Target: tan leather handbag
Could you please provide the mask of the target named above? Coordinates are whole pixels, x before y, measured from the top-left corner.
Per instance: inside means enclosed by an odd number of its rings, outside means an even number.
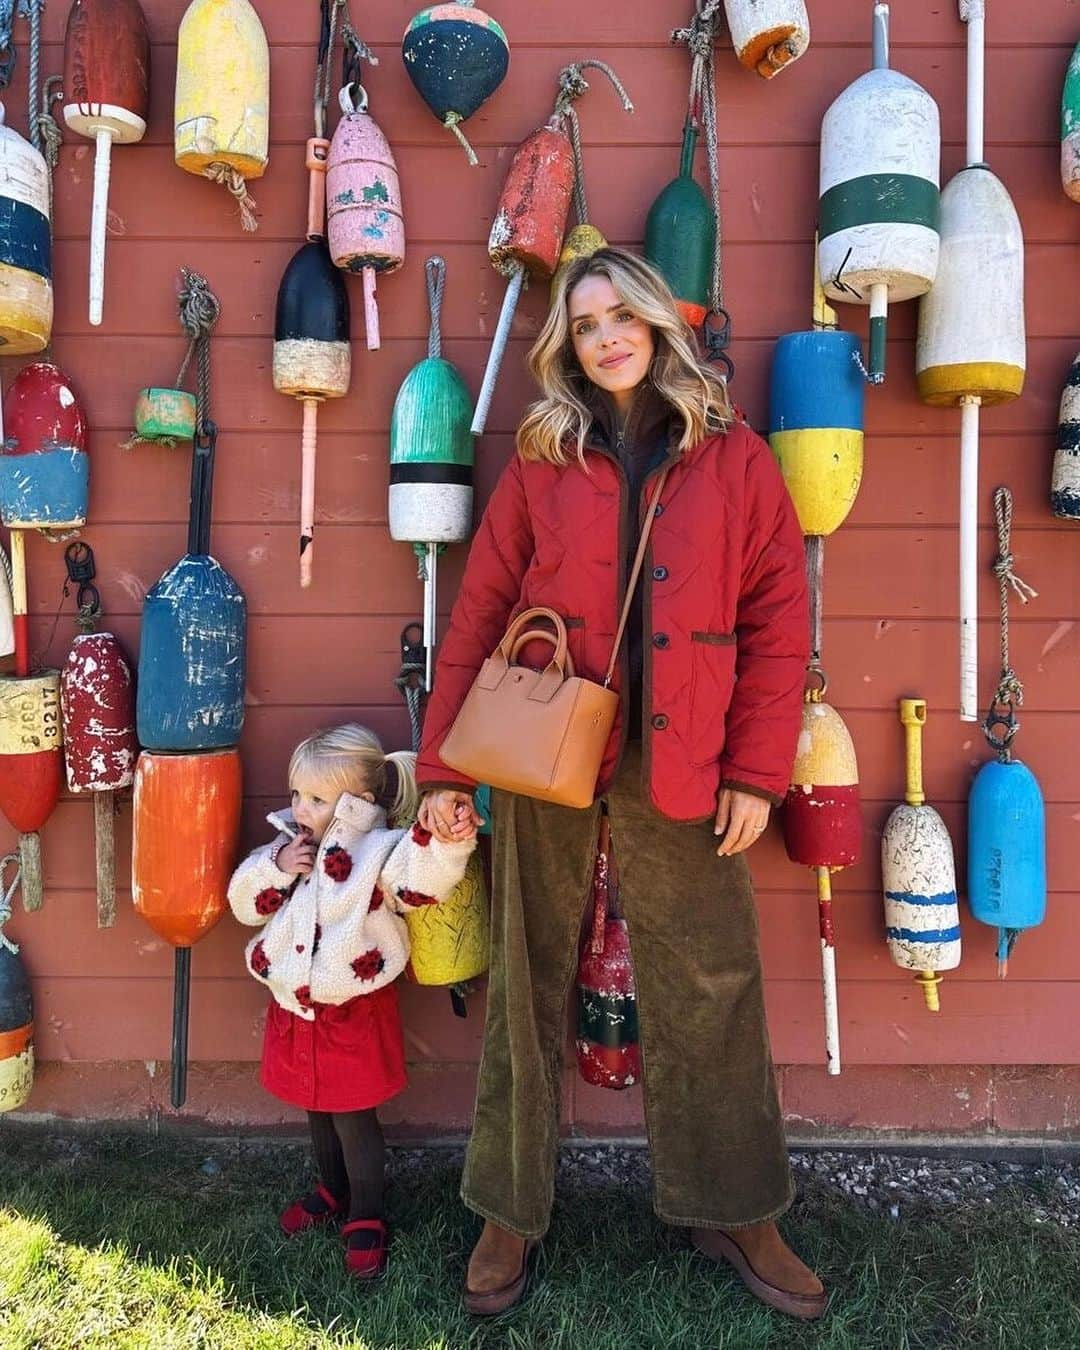
[[[663,470],[655,484],[639,542],[608,667],[602,685],[576,675],[568,650],[565,623],[556,611],[542,606],[525,610],[512,621],[492,655],[486,659],[438,753],[446,765],[494,787],[566,806],[584,808],[593,804],[599,770],[620,699],[609,687],[644,559],[653,520],[668,469]],[[535,639],[546,639],[555,647],[551,661],[542,672],[515,663],[522,646]],[[538,621],[550,622],[554,631],[535,627]]]

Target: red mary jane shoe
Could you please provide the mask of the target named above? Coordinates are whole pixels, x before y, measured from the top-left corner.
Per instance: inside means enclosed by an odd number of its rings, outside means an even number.
[[[288,1207],[279,1217],[279,1225],[285,1236],[292,1237],[310,1229],[331,1222],[337,1222],[340,1217],[340,1206],[331,1193],[320,1182],[312,1194],[322,1200],[327,1207],[325,1211],[315,1213],[305,1208],[303,1200],[298,1200]]]
[[[358,1219],[342,1225],[341,1233],[346,1242],[345,1259],[346,1270],[355,1277],[364,1280],[373,1279],[383,1274],[387,1266],[388,1227],[382,1219]],[[349,1243],[350,1235],[359,1233],[370,1234],[364,1245],[355,1247]]]

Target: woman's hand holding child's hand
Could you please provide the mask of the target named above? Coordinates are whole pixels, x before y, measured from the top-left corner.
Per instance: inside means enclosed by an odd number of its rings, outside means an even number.
[[[305,832],[293,838],[279,850],[276,859],[278,869],[291,875],[305,875],[310,873],[314,866],[317,846]]]
[[[436,789],[423,794],[418,814],[418,823],[441,842],[449,844],[467,841],[475,837],[478,827],[484,823],[483,818],[476,811],[471,793],[457,790]]]

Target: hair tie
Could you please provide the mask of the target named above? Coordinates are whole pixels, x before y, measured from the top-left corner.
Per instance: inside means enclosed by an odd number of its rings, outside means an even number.
[[[381,793],[377,795],[377,804],[388,810],[392,807],[398,795],[399,786],[398,767],[395,761],[386,758],[384,762],[384,780]]]

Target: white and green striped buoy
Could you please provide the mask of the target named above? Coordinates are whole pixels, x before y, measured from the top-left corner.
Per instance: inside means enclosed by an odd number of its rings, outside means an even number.
[[[1061,101],[1061,175],[1063,188],[1067,196],[1074,201],[1080,201],[1080,42],[1074,50],[1066,72]]]
[[[888,4],[874,4],[873,67],[841,93],[825,112],[821,135],[818,261],[824,291],[830,300],[870,307],[869,378],[876,384],[884,379],[887,304],[923,295],[934,282],[938,267],[939,232],[940,133],[938,108],[929,94],[912,79],[888,68]]]

